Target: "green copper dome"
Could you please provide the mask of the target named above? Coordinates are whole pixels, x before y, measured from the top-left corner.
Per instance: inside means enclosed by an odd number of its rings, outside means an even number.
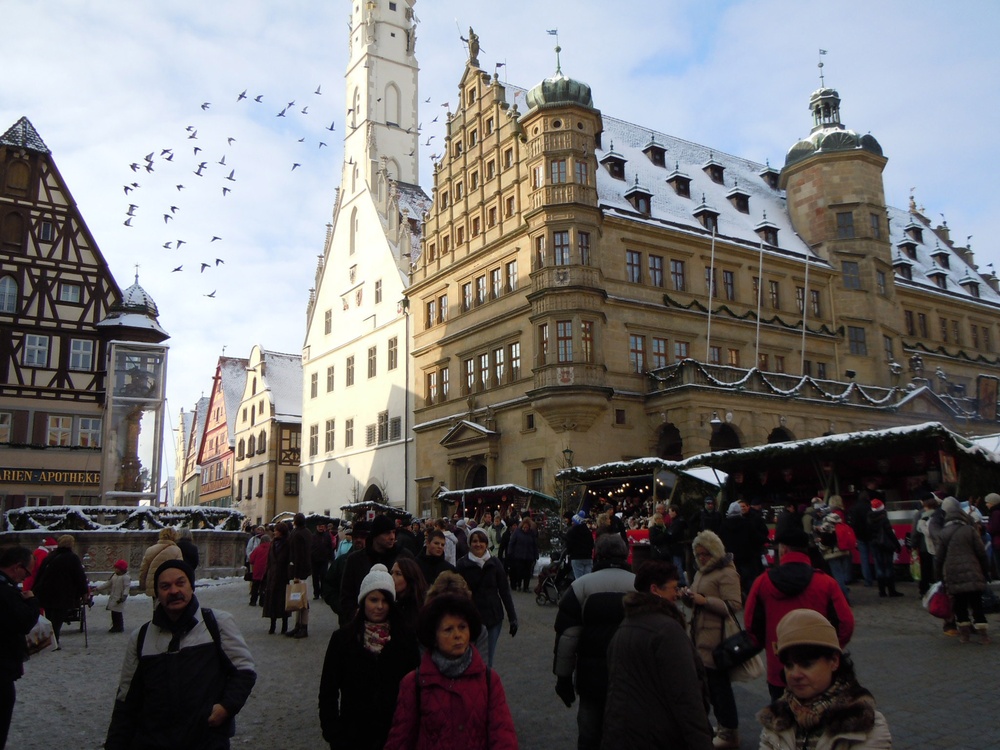
[[[538,107],[549,107],[565,105],[577,105],[589,108],[594,107],[590,86],[585,83],[572,79],[558,71],[555,75],[545,79],[530,90],[525,98],[529,110]]]

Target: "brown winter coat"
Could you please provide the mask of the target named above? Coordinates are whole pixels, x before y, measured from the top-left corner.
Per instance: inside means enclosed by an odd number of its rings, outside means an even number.
[[[988,568],[985,546],[971,518],[963,512],[946,514],[945,524],[938,541],[934,558],[936,576],[943,580],[949,594],[980,592],[986,589],[986,572]]]
[[[155,574],[160,565],[169,560],[181,560],[183,556],[180,548],[173,540],[162,539],[155,544],[147,548],[140,566],[139,579],[139,587],[151,598],[155,597]]]
[[[705,547],[713,556],[712,560],[706,564],[696,573],[690,591],[706,596],[707,601],[705,605],[695,607],[691,625],[691,637],[706,668],[715,669],[712,651],[723,641],[725,624],[730,617],[726,604],[728,603],[738,617],[742,607],[742,600],[739,575],[732,560],[732,555],[727,554],[721,546],[717,549],[710,548],[704,541],[698,543],[696,538],[695,544]]]

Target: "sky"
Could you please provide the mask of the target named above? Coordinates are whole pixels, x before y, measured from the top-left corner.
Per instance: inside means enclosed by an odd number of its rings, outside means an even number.
[[[178,427],[178,412],[208,394],[219,355],[248,357],[254,343],[275,351],[300,353],[305,334],[305,311],[341,174],[348,19],[352,0],[0,0],[4,34],[4,75],[0,77],[0,133],[26,115],[44,140],[121,288],[131,285],[135,274],[160,307],[160,324],[170,333],[167,429]],[[529,88],[556,70],[552,29],[558,29],[563,73],[589,84],[601,113],[780,168],[787,150],[812,128],[807,98],[819,85],[819,61],[827,85],[839,89],[843,124],[878,138],[889,161],[884,173],[887,204],[905,209],[912,193],[931,221],[946,220],[960,245],[969,235],[978,265],[1000,262],[1000,239],[990,222],[1000,214],[1000,193],[995,179],[1000,147],[994,132],[1000,109],[999,4],[985,0],[948,3],[888,0],[848,7],[801,0],[659,0],[629,12],[606,0],[417,0],[417,57],[420,65],[421,185],[430,193],[432,172],[427,137],[444,133],[442,102],[454,102],[468,52],[460,38],[472,26],[480,38],[480,66],[514,85]]]

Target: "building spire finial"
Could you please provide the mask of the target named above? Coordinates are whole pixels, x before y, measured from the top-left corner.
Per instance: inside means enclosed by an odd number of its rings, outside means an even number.
[[[823,72],[824,64],[821,58],[817,66],[819,70],[820,86],[822,89],[825,85],[824,75]],[[819,49],[819,57],[826,56],[827,52],[825,49]]]
[[[556,37],[556,45],[555,49],[556,55],[556,75],[561,75],[561,65],[560,56],[561,48],[559,44],[558,35],[558,29],[548,29],[547,34],[551,35]]]

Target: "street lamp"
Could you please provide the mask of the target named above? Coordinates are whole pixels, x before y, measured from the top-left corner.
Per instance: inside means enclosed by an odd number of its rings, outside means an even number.
[[[568,447],[562,451],[566,467],[571,467],[574,465],[573,462],[574,451]]]

